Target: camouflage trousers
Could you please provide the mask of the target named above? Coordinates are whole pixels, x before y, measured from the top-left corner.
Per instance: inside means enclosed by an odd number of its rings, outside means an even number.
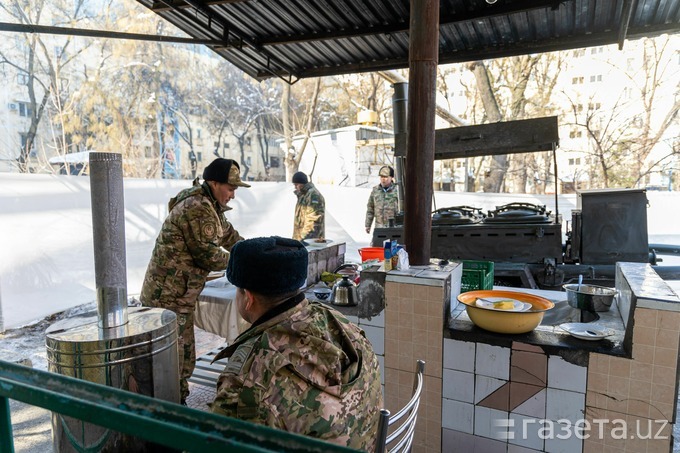
[[[178,345],[180,381],[180,390],[181,402],[185,403],[190,392],[189,389],[188,380],[191,376],[195,368],[196,359],[194,327],[194,312],[189,313],[177,313],[178,333]]]

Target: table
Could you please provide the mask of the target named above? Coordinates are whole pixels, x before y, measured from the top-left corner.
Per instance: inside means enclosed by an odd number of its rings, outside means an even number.
[[[204,330],[215,334],[224,338],[229,345],[237,338],[239,334],[247,329],[250,325],[239,314],[235,303],[234,303],[236,287],[228,282],[225,276],[207,282],[204,289],[199,296],[195,310],[195,325]]]

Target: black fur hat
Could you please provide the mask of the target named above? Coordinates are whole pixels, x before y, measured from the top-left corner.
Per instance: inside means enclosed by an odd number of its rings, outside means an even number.
[[[298,171],[293,175],[292,180],[293,183],[306,184],[309,182],[306,174],[302,172]]]
[[[308,253],[305,247],[300,241],[276,236],[249,239],[237,242],[232,248],[226,274],[228,280],[235,286],[265,295],[273,295],[291,292],[302,287],[306,283],[308,266]]]

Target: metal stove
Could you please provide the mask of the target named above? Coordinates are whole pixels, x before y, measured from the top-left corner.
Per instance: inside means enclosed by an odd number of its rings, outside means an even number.
[[[466,206],[443,208],[434,212],[432,220],[431,256],[435,258],[455,260],[480,260],[513,263],[544,263],[546,259],[551,259],[555,263],[562,263],[562,237],[561,218],[555,216],[543,206],[526,203],[510,203],[483,214],[482,209]],[[380,246],[385,239],[394,239],[400,241],[403,236],[403,226],[374,229],[372,246]]]

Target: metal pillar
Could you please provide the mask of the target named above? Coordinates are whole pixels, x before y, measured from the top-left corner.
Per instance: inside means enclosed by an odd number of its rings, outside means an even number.
[[[393,112],[393,119],[395,139],[395,169],[398,183],[399,212],[404,210],[404,183],[405,179],[404,162],[406,154],[407,120],[408,92],[408,83],[404,82],[397,82],[392,85],[394,90],[392,98]]]

